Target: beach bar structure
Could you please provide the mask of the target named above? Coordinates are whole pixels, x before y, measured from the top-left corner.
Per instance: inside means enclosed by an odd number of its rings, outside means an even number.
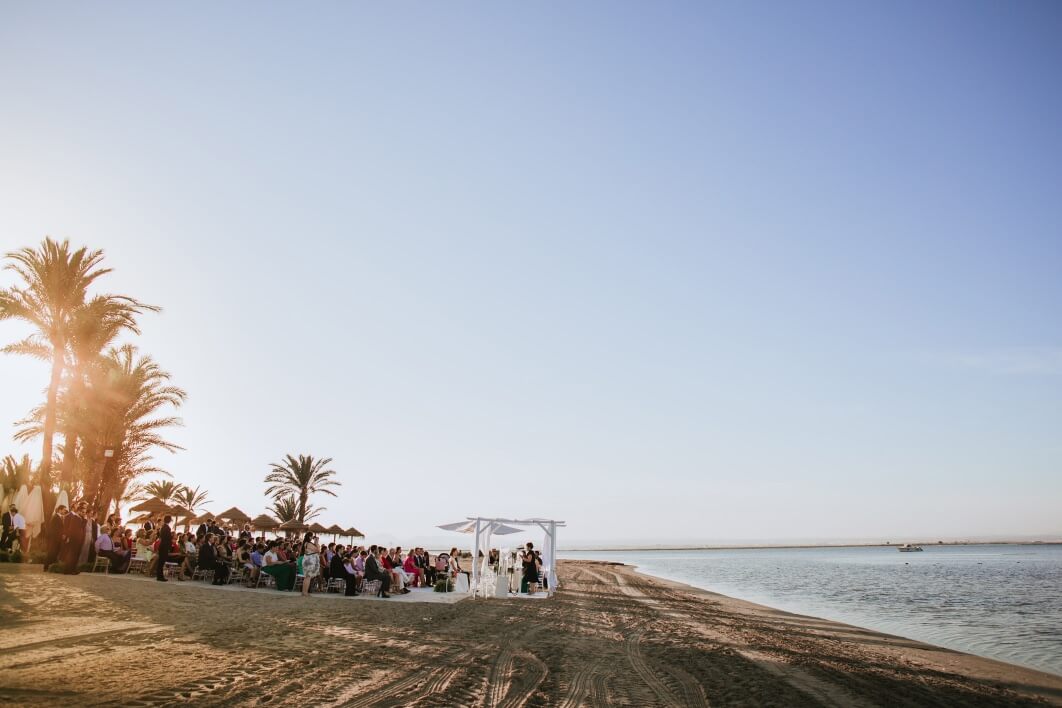
[[[557,520],[540,518],[509,519],[505,518],[467,517],[467,522],[439,527],[449,530],[475,534],[472,552],[472,566],[471,591],[474,597],[479,596],[486,597],[495,595],[495,590],[482,583],[485,568],[489,559],[490,543],[492,535],[508,535],[522,532],[523,528],[536,527],[544,533],[542,548],[543,565],[548,579],[548,594],[552,595],[560,585],[556,567],[556,548],[557,528],[566,526],[566,522]]]

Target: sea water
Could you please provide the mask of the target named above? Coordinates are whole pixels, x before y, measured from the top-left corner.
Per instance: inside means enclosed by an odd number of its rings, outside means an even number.
[[[792,612],[839,621],[1062,675],[1062,544],[1020,545],[924,546],[924,552],[900,553],[893,547],[686,550],[590,551],[557,552],[560,558],[618,561],[638,566],[638,571]]]

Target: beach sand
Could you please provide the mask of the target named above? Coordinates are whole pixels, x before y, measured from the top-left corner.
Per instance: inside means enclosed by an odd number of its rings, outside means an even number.
[[[42,574],[39,566],[0,565],[0,701],[17,705],[163,705],[184,702],[196,705],[464,706],[902,706],[1062,705],[1062,678],[833,622],[794,615],[641,575],[626,566],[579,561],[561,563],[563,590],[551,600],[484,600],[436,603],[361,599],[214,588],[202,583],[157,583],[148,579],[83,574],[75,577]]]

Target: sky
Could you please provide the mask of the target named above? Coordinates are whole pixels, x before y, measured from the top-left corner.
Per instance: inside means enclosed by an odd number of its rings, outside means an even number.
[[[411,544],[468,515],[549,517],[568,521],[561,544],[1062,536],[1062,91],[1062,5],[1026,2],[577,3],[401,5],[246,3],[6,3],[0,11],[0,252],[35,245],[46,235],[105,250],[111,268],[100,288],[161,306],[136,339],[190,394],[170,438],[186,449],[157,459],[179,482],[209,489],[208,510],[264,511],[267,467],[289,453],[331,457],[342,487],[318,519]],[[0,426],[15,421],[42,399],[48,366],[7,355],[0,359]],[[25,325],[0,321],[0,342],[24,337]],[[2,436],[0,454],[40,453]]]

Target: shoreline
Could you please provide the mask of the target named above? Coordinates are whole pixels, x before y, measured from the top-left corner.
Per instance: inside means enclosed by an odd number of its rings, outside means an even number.
[[[815,621],[833,623],[841,626],[879,634],[899,640],[921,644],[934,650],[955,652],[964,655],[1020,669],[1042,673],[1062,679],[1062,675],[1045,669],[983,655],[962,649],[950,647],[907,636],[869,627],[849,623],[845,621],[814,615],[809,615],[739,597],[735,595],[729,595],[688,583],[643,571],[635,564],[616,563],[630,568],[638,575],[659,583],[712,599],[724,598],[729,602],[740,603],[756,610],[782,613]],[[600,562],[611,563],[609,560]]]
[[[777,545],[772,544],[758,545],[753,544],[739,545],[671,545],[667,546],[591,547],[558,549],[558,554],[569,553],[674,551],[746,550],[822,549],[867,548],[897,548],[904,544],[894,543],[845,543],[841,544],[799,544]],[[911,545],[935,547],[964,546],[1062,546],[1062,540],[1046,540],[1042,541],[956,541],[940,543],[936,541],[911,541]]]
[[[888,695],[890,705],[909,706],[1062,706],[1062,677],[833,621],[794,614],[646,574],[609,561],[561,561],[559,591],[550,600],[468,599],[450,604],[316,596],[217,588],[196,582],[165,584],[91,573],[70,576],[40,573],[40,566],[0,566],[0,700],[20,705],[166,705],[181,702],[213,706],[297,703],[301,705],[506,706],[725,706],[729,705],[876,706]],[[137,666],[137,681],[114,681],[100,665]]]

